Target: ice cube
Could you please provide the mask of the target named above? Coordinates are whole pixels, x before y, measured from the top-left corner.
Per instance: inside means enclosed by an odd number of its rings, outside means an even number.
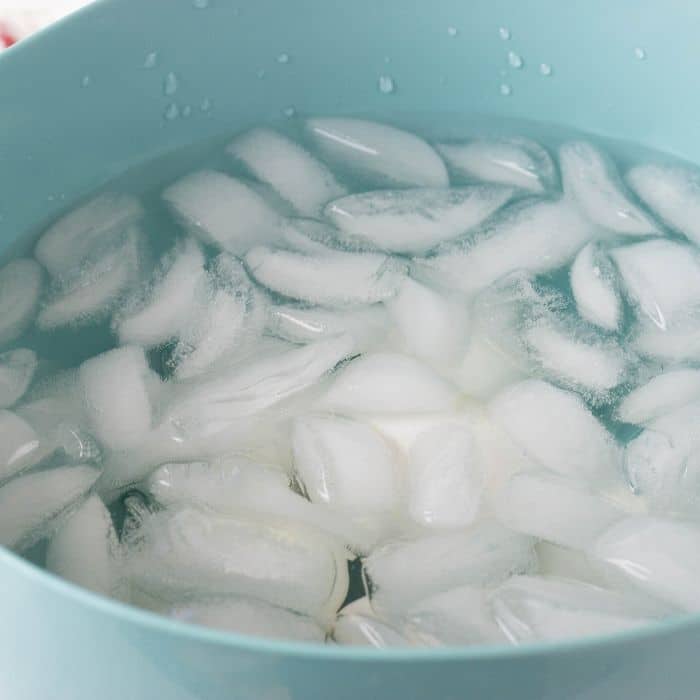
[[[616,411],[616,416],[620,421],[636,424],[645,424],[652,420],[694,401],[700,400],[700,370],[694,369],[671,369],[657,375],[644,384],[631,391],[620,403]]]
[[[74,462],[98,461],[102,454],[94,438],[87,429],[88,423],[82,398],[77,370],[69,370],[52,377],[46,382],[32,391],[32,400],[14,408],[14,412],[35,431],[39,443],[38,449],[31,452],[31,466],[38,463],[58,451],[63,453]]]
[[[0,343],[4,344],[12,341],[19,337],[29,326],[33,320],[43,288],[43,272],[39,264],[29,258],[16,258],[0,268]]]
[[[644,431],[627,445],[625,451],[625,469],[631,485],[647,499],[656,510],[688,513],[694,516],[700,509],[700,442],[697,435],[697,426],[700,419],[700,401],[696,400],[650,421]]]
[[[595,542],[590,551],[593,556],[614,567],[639,589],[682,609],[695,610],[700,609],[700,589],[697,584],[700,576],[700,528],[695,523],[650,516],[633,516],[614,524]]]
[[[492,616],[487,604],[487,596],[483,590],[469,586],[461,586],[427,598],[413,605],[405,614],[400,616],[403,621],[406,634],[412,639],[425,646],[457,646],[504,643],[505,638]]]
[[[359,422],[339,417],[312,415],[296,419],[293,429],[294,464],[296,473],[312,502],[325,503],[338,508],[364,513],[392,511],[396,507],[401,490],[400,474],[394,449],[371,427]]]
[[[454,360],[464,351],[468,341],[469,319],[468,306],[463,300],[436,291],[407,277],[402,283],[396,296],[385,302],[390,318],[396,327],[398,334],[398,341],[404,351],[427,361],[441,362]]]
[[[340,371],[326,394],[319,403],[319,408],[351,414],[402,413],[419,413],[448,410],[456,407],[459,397],[457,391],[444,379],[425,365],[408,356],[389,352],[375,352],[354,360]]]
[[[437,255],[416,265],[418,271],[444,285],[448,285],[467,294],[474,294],[509,273],[520,270],[542,273],[559,267],[573,258],[580,248],[597,235],[595,227],[585,220],[568,201],[525,203],[516,207],[510,207],[503,215],[476,234],[465,240],[439,249]]]
[[[524,332],[524,340],[533,354],[536,363],[546,375],[570,388],[589,390],[595,398],[603,399],[608,398],[606,393],[619,385],[626,379],[628,359],[622,348],[616,343],[601,341],[597,339],[580,339],[547,320],[542,320],[535,323]]]
[[[692,447],[675,444],[671,437],[659,431],[647,429],[627,444],[624,453],[624,466],[626,474],[633,489],[648,501],[654,510],[672,511],[677,509],[690,499],[686,499],[687,487],[694,485],[699,475],[688,470],[688,458]]]
[[[497,392],[508,385],[525,378],[525,370],[517,356],[513,356],[492,339],[490,334],[480,329],[475,329],[470,336],[466,352],[452,371],[450,375],[457,386],[466,394],[471,397],[484,400],[490,398]]]
[[[372,613],[371,609],[365,611],[355,608],[357,601],[342,609],[333,627],[332,637],[339,645],[350,646],[371,647],[380,649],[412,646],[409,641],[398,629],[388,623],[379,619]]]
[[[447,423],[454,423],[461,424],[471,418],[471,413],[467,418],[458,411],[435,412],[410,414],[371,414],[365,417],[365,420],[394,445],[406,459],[419,436],[431,430],[438,428]]]
[[[632,245],[616,248],[611,251],[611,256],[617,266],[623,281],[625,292],[633,303],[638,306],[643,315],[661,330],[665,330],[677,315],[700,306],[700,261],[697,251],[686,245],[663,239],[655,239]]]
[[[601,587],[607,587],[609,583],[604,566],[598,566],[582,551],[560,546],[546,541],[540,541],[536,546],[538,564],[538,573],[543,576],[561,578],[589,583]]]
[[[254,361],[221,368],[214,372],[170,385],[168,398],[162,403],[160,422],[149,436],[147,442],[132,454],[119,459],[107,470],[116,481],[122,482],[126,472],[140,479],[152,470],[147,467],[172,461],[183,462],[206,459],[260,443],[269,445],[281,428],[278,423],[303,407],[288,404],[295,395],[305,392],[318,395],[321,389],[316,387],[334,368],[352,352],[352,339],[341,336],[300,347],[267,353],[261,351]],[[305,408],[314,398],[307,394]]]
[[[144,256],[142,250],[144,243],[141,231],[137,229],[130,229],[123,241],[117,244],[95,260],[84,263],[75,275],[60,283],[55,291],[48,299],[38,315],[37,324],[43,331],[66,325],[86,323],[100,319],[112,309],[119,301],[120,295],[133,285],[139,282]]]
[[[205,280],[204,257],[199,247],[189,239],[178,245],[161,261],[160,269],[139,296],[128,300],[112,323],[121,344],[139,344],[148,347],[157,346],[177,336],[190,320],[193,314],[197,299]]]
[[[256,495],[271,494],[293,494],[290,489],[290,477],[284,471],[255,463],[241,456],[230,456],[208,463],[204,462],[188,463],[175,463],[162,465],[147,479],[146,488],[159,504],[167,506],[191,503],[225,513],[234,513],[247,505],[256,506]]]
[[[354,194],[332,202],[325,208],[325,216],[352,239],[370,242],[382,250],[411,254],[423,254],[442,242],[456,238],[480,224],[508,201],[514,193],[510,188],[486,185],[476,185],[468,187],[448,189],[434,189],[428,188],[397,190],[383,190]]]
[[[190,232],[204,242],[237,255],[243,255],[251,246],[275,240],[280,234],[283,221],[279,212],[268,200],[252,187],[242,181],[216,171],[205,170],[190,174],[179,180],[164,191],[163,198]]]
[[[569,638],[576,638],[628,630],[653,621],[661,616],[661,609],[627,594],[608,590],[586,583],[572,581],[525,576],[518,576],[503,584],[490,596],[489,605],[499,626],[511,643],[516,644],[538,640],[547,641]]]
[[[138,199],[128,194],[108,192],[101,194],[65,215],[45,231],[35,247],[35,256],[53,277],[61,277],[78,267],[98,248],[111,238],[116,237],[139,220],[143,215],[143,209]]]
[[[474,459],[483,477],[483,493],[484,509],[488,508],[491,495],[502,487],[511,474],[523,469],[535,469],[537,465],[496,423],[491,420],[481,404],[464,400],[457,410],[419,414],[373,414],[366,417],[369,423],[394,445],[398,448],[407,462],[410,458],[413,447],[419,444],[419,440],[433,432],[437,433],[449,426],[470,432],[473,438]]]
[[[672,363],[695,362],[700,352],[700,319],[696,313],[692,313],[687,317],[681,317],[677,321],[660,328],[653,324],[640,324],[631,338],[634,350],[641,355]]]
[[[671,227],[679,231],[696,244],[700,244],[700,176],[696,169],[678,165],[657,165],[649,164],[634,167],[627,173],[626,178],[628,184],[652,211]]]
[[[325,158],[361,176],[370,183],[380,186],[392,185],[403,186],[446,187],[449,183],[448,173],[442,160],[432,147],[415,135],[388,125],[359,119],[343,118],[315,118],[307,121],[307,130],[314,144]]]
[[[330,310],[319,307],[305,307],[286,304],[271,306],[268,312],[267,328],[268,332],[290,342],[305,343],[338,335],[345,334],[353,338],[354,351],[360,353],[368,351],[378,345],[386,334],[387,316],[385,307],[380,304],[348,310]]]
[[[484,479],[477,446],[469,426],[455,422],[443,424],[422,433],[412,445],[407,466],[408,513],[420,525],[436,528],[455,528],[466,527],[474,521],[481,505]]]
[[[46,455],[41,448],[39,436],[30,424],[16,413],[6,410],[0,410],[0,482],[35,464]]]
[[[25,393],[31,383],[38,364],[36,353],[32,349],[20,348],[0,354],[0,408],[8,408],[17,402]]]
[[[112,449],[128,449],[141,443],[151,428],[152,418],[152,409],[149,391],[160,382],[157,377],[149,368],[143,349],[137,346],[123,346],[87,360],[81,365],[79,374],[88,414],[95,435],[101,443]]]
[[[248,596],[313,617],[323,623],[333,619],[347,593],[348,579],[346,552],[335,540],[307,526],[289,521],[269,518],[220,516],[189,507],[163,510],[147,519],[130,548],[125,569],[132,586],[163,595]]]
[[[492,418],[535,460],[545,467],[566,476],[595,482],[615,480],[620,462],[618,450],[612,437],[576,394],[553,386],[543,381],[530,379],[506,388],[491,401],[489,407]]]
[[[574,549],[583,549],[588,545],[609,526],[624,515],[614,504],[586,484],[550,473],[542,471],[514,474],[498,498],[498,514],[501,521],[510,529]]]
[[[559,151],[560,166],[564,192],[593,223],[620,234],[639,235],[651,235],[658,232],[656,225],[644,211],[630,201],[614,166],[595,146],[586,142],[571,142],[563,145]]]
[[[519,138],[515,139],[481,139],[463,143],[446,143],[438,145],[438,150],[447,162],[451,170],[460,176],[517,187],[537,193],[541,193],[552,187],[556,178],[554,165],[551,158],[545,149],[534,141]]]
[[[118,545],[116,535],[110,514],[98,495],[92,495],[81,505],[61,524],[49,543],[46,558],[46,569],[83,587],[105,595],[113,595],[117,592],[118,582],[118,575],[115,558]]]
[[[181,379],[194,376],[209,370],[220,360],[231,360],[250,351],[261,336],[266,318],[266,302],[262,294],[254,287],[240,262],[231,254],[221,254],[212,263],[207,296],[199,305],[189,323],[180,333],[180,339],[173,353],[171,363],[175,369],[175,375]]]
[[[192,504],[228,515],[238,515],[248,513],[288,519],[306,524],[338,538],[355,551],[368,552],[386,532],[386,523],[365,513],[353,513],[310,502],[291,488],[289,475],[277,468],[256,463],[242,456],[227,456],[209,462],[169,464],[160,466],[148,479],[145,486],[159,504],[167,506]]]
[[[364,560],[364,568],[373,608],[382,613],[403,613],[418,602],[430,596],[463,585],[478,586],[494,585],[514,574],[528,571],[535,566],[534,541],[530,538],[510,531],[490,521],[483,521],[469,529],[426,535],[413,540],[400,541],[379,547]]]
[[[312,618],[289,611],[283,608],[250,598],[231,597],[219,599],[197,599],[175,606],[168,611],[170,616],[181,621],[245,635],[276,639],[323,643],[326,633]]]
[[[609,264],[597,251],[593,244],[587,244],[576,257],[570,271],[570,280],[572,291],[579,315],[591,323],[609,331],[616,331],[619,327],[622,314],[621,300]]]
[[[301,147],[286,137],[268,128],[255,128],[236,138],[227,148],[228,153],[243,163],[257,179],[271,186],[301,214],[312,217],[318,215],[326,203],[344,194],[345,190],[337,181],[329,169]]]
[[[0,545],[19,550],[29,547],[48,534],[54,520],[79,501],[90,489],[99,475],[99,471],[91,467],[80,465],[60,467],[17,477],[0,488]]]
[[[340,232],[327,222],[323,222],[312,219],[290,217],[284,222],[280,244],[284,247],[296,252],[308,255],[325,255],[338,249],[338,244],[340,240]],[[344,248],[351,248],[348,244]]]
[[[336,252],[322,256],[301,254],[289,251],[260,246],[250,250],[245,257],[245,261],[253,277],[261,284],[273,291],[288,297],[324,306],[341,307],[375,303],[392,297],[397,291],[406,271],[405,264],[386,255],[375,253],[360,253]]]
[[[352,351],[352,340],[346,336],[339,336],[258,358],[253,362],[237,365],[199,380],[182,383],[175,396],[170,410],[166,409],[165,414],[171,422],[181,423],[184,416],[200,417],[197,423],[211,432],[223,426],[215,424],[218,418],[225,425],[229,425],[231,421],[260,412],[318,382]]]

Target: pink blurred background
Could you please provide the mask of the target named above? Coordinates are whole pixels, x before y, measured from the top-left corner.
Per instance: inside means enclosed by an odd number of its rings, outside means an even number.
[[[0,0],[0,51],[10,46],[35,31],[81,7],[88,4],[92,0]]]

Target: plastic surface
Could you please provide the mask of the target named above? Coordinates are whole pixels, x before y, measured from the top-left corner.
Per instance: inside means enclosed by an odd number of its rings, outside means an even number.
[[[408,3],[403,0],[210,0],[208,9],[195,9],[191,0],[105,0],[6,52],[0,59],[0,250],[8,249],[21,232],[38,227],[72,200],[129,167],[196,140],[223,135],[257,120],[277,117],[290,106],[301,114],[433,110],[489,114],[561,122],[606,136],[624,138],[700,161],[700,139],[696,138],[700,96],[689,78],[699,64],[697,45],[700,5],[692,2],[581,1],[447,0]],[[563,700],[672,700],[696,696],[700,681],[696,652],[700,639],[700,620],[693,618],[603,640],[518,648],[380,652],[262,642],[184,626],[105,600],[71,586],[0,549],[0,697],[10,700],[239,700],[419,700]],[[192,117],[167,121],[163,115],[171,99],[163,95],[163,76],[169,69],[179,75],[178,105],[192,104]],[[526,70],[510,71],[507,81],[500,76],[510,49],[526,60]],[[392,75],[398,90],[389,96],[376,89],[379,74]],[[158,69],[144,69],[146,55],[158,51]],[[552,75],[545,77],[537,70],[540,62],[552,65]],[[500,82],[512,85],[510,97],[500,95]],[[499,38],[499,26],[510,30],[510,41]],[[287,64],[276,61],[282,52],[290,55]],[[635,56],[636,47],[645,50],[644,61]]]

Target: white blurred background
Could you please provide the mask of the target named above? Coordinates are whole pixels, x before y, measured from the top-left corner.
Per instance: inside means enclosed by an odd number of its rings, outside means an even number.
[[[92,0],[0,0],[0,50],[4,49],[35,31],[77,9],[88,4]]]

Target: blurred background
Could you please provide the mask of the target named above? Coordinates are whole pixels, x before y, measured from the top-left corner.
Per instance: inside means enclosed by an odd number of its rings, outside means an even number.
[[[33,32],[91,2],[93,0],[0,0],[0,52]]]

